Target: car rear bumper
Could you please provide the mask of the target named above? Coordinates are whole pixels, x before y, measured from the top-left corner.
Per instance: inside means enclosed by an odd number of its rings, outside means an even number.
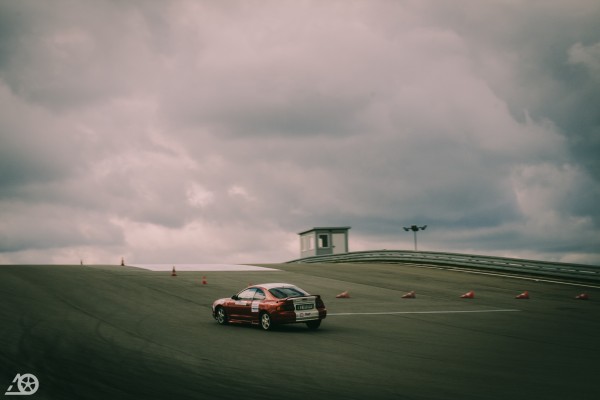
[[[327,309],[318,309],[320,310],[309,311],[305,312],[297,311],[284,311],[278,312],[271,314],[272,321],[279,324],[298,323],[311,321],[325,319],[327,315]]]

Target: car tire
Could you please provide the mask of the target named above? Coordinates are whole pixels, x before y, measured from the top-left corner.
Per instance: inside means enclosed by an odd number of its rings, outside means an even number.
[[[224,325],[228,324],[228,319],[227,314],[224,308],[222,307],[218,307],[215,312],[215,318],[220,325]]]
[[[312,330],[315,330],[319,328],[321,324],[321,320],[312,320],[314,321],[310,321],[306,322],[307,327]]]
[[[273,328],[273,324],[272,320],[270,316],[267,312],[263,312],[260,316],[259,321],[259,325],[262,330],[268,331],[272,329]]]

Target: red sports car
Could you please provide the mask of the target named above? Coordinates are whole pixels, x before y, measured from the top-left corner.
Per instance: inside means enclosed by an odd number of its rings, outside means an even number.
[[[322,319],[326,318],[327,311],[320,295],[311,295],[294,285],[283,283],[267,283],[250,286],[230,298],[224,298],[215,301],[212,306],[213,316],[219,324],[236,323],[248,323],[258,325],[264,330],[270,330],[274,325],[305,322],[310,329],[317,329],[320,325]]]

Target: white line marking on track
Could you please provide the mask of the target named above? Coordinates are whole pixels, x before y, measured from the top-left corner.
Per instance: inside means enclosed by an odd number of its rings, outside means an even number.
[[[345,313],[328,313],[327,316],[338,316],[361,315],[385,315],[408,314],[438,314],[471,313],[482,313],[505,312],[519,312],[522,310],[512,309],[494,309],[490,310],[459,310],[425,311],[411,311],[389,312],[367,312]]]

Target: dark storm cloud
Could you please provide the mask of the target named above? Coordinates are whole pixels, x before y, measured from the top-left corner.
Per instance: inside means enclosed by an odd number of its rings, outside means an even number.
[[[0,138],[2,142],[0,149],[0,186],[3,190],[0,196],[5,196],[10,193],[10,189],[16,186],[32,183],[58,180],[75,172],[70,161],[77,161],[78,138],[69,132],[67,126],[44,110],[36,107],[29,107],[13,94],[0,81],[0,107],[2,111],[2,117],[0,121]]]
[[[597,155],[600,151],[600,113],[596,106],[600,101],[598,66],[600,62],[600,54],[592,49],[600,43],[600,36],[597,22],[600,18],[600,9],[596,2],[584,0],[571,2],[553,1],[540,3],[502,2],[483,4],[479,2],[465,2],[469,6],[460,8],[443,3],[436,3],[428,9],[435,17],[435,21],[456,31],[471,45],[475,56],[483,65],[477,72],[484,74],[492,88],[506,100],[515,119],[522,121],[525,109],[534,119],[550,119],[567,139],[575,157],[573,161],[585,168],[596,180],[600,179],[600,168]],[[504,79],[496,79],[491,63],[513,62],[509,85]]]
[[[147,51],[152,45],[154,37],[148,37],[149,23],[155,23],[156,19],[146,19],[152,12],[141,14],[135,3],[58,1],[41,3],[33,1],[15,2],[7,1],[0,5],[1,20],[9,22],[4,27],[4,34],[0,38],[0,76],[13,92],[27,100],[53,110],[67,111],[97,104],[118,96],[127,96],[135,89],[139,89],[141,80],[145,79],[145,85],[151,84],[151,70],[144,62],[154,62]],[[157,5],[148,1],[148,7],[151,11]]]
[[[65,206],[48,204],[32,204],[3,203],[3,214],[2,229],[0,233],[0,251],[9,253],[34,249],[43,249],[50,250],[63,247],[92,246],[109,246],[122,244],[123,238],[122,232],[114,225],[104,223],[104,216]]]
[[[119,259],[120,255],[142,262],[269,262],[295,258],[298,253],[297,232],[314,225],[352,225],[351,249],[412,247],[412,238],[400,229],[407,224],[428,224],[423,249],[503,254],[598,263],[599,179],[597,159],[600,59],[599,8],[595,2],[463,2],[263,2],[259,3],[191,1],[151,2],[3,2],[0,6],[0,139],[0,234],[3,239],[2,262],[48,259],[55,261]]]

